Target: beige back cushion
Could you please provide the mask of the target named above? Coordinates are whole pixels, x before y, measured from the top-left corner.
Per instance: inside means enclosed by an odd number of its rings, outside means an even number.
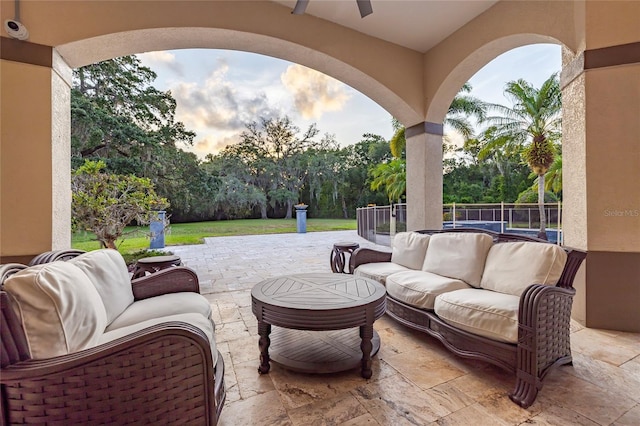
[[[59,261],[30,267],[13,275],[5,281],[4,288],[14,301],[13,305],[22,323],[27,338],[32,358],[43,359],[75,352],[97,344],[107,325],[106,312],[100,296],[86,275],[74,265],[66,262]]]
[[[556,285],[564,268],[567,258],[566,252],[559,246],[552,244],[532,242],[511,242],[495,244],[490,250],[488,254],[480,287],[487,289],[511,295],[520,296],[525,289],[532,284]]]
[[[447,277],[461,280],[474,287],[479,287],[487,254],[493,243],[492,237],[482,233],[444,233],[432,235],[422,270]]]
[[[420,270],[424,261],[428,246],[430,237],[429,235],[412,232],[400,232],[395,235],[392,244],[392,262],[415,270]]]
[[[108,325],[123,312],[127,307],[133,303],[134,299],[131,282],[126,264],[124,260],[118,251],[111,249],[102,249],[83,254],[68,261],[81,269],[87,275],[102,299],[104,305],[107,313]]]

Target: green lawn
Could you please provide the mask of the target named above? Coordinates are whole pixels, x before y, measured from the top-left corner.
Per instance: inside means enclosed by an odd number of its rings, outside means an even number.
[[[284,233],[297,233],[296,219],[246,219],[242,220],[219,221],[173,224],[165,236],[165,242],[167,246],[176,245],[199,244],[204,243],[204,237],[269,234]],[[149,248],[148,226],[143,227],[127,227],[124,241],[118,241],[118,248],[121,253],[128,253],[135,252]],[[346,230],[357,230],[357,224],[355,219],[307,219],[307,232]],[[72,247],[88,251],[98,249],[99,245],[92,233],[79,232],[72,235]]]

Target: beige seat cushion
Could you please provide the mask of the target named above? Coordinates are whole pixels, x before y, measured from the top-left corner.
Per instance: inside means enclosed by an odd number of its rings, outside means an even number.
[[[554,285],[558,283],[567,259],[567,253],[559,246],[552,244],[532,242],[511,242],[496,244],[489,250],[481,282],[481,287],[503,293],[520,296],[529,285],[534,284]]]
[[[171,293],[136,301],[132,304],[105,329],[109,331],[128,326],[156,318],[173,315],[189,313],[196,313],[210,319],[212,313],[211,306],[205,297],[197,293],[189,292],[183,292],[179,293]]]
[[[467,284],[462,281],[422,271],[405,271],[392,274],[387,277],[386,282],[387,293],[394,298],[418,308],[433,310],[436,296],[445,292],[461,289],[470,288]]]
[[[75,352],[96,345],[107,325],[107,315],[101,297],[85,273],[75,265],[65,262],[55,262],[29,267],[15,274],[6,280],[4,288],[14,301],[13,305],[22,323],[27,339],[31,355],[35,359],[43,359]]]
[[[392,255],[391,262],[416,270],[420,270],[423,264],[428,247],[430,236],[425,234],[421,234],[416,232],[401,232],[396,234],[392,242]]]
[[[495,340],[510,343],[518,343],[518,321],[519,297],[482,289],[464,289],[441,294],[436,298],[434,308],[436,314],[445,322],[457,328]]]
[[[107,313],[108,323],[110,323],[124,311],[134,300],[131,282],[126,264],[124,260],[118,251],[110,249],[103,249],[85,253],[68,261],[81,269],[89,278],[101,297]]]
[[[198,313],[183,313],[185,314],[171,315],[151,319],[135,324],[115,329],[107,332],[102,335],[97,344],[104,344],[147,328],[159,324],[175,321],[187,323],[196,327],[203,331],[207,337],[212,350],[213,364],[215,366],[218,358],[218,354],[214,334],[214,327],[211,320]]]
[[[378,262],[374,263],[369,263],[363,264],[357,267],[354,272],[354,276],[358,276],[374,280],[384,285],[388,276],[394,273],[404,271],[410,270],[410,269],[401,265],[391,262]]]
[[[479,287],[488,251],[494,243],[491,236],[481,233],[444,233],[432,235],[429,244],[422,270],[439,275],[461,280],[474,287]]]

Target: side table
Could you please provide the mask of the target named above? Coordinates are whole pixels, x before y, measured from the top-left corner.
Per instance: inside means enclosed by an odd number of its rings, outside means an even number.
[[[169,255],[165,256],[159,256],[142,258],[137,261],[132,278],[137,278],[145,276],[146,272],[153,273],[172,266],[178,266],[182,265],[180,257],[176,255]]]
[[[358,250],[360,244],[352,242],[338,242],[333,245],[333,249],[330,255],[330,264],[331,268],[334,273],[347,273],[351,274],[354,272],[349,269],[348,273],[345,270],[346,262],[346,258],[345,254],[348,253],[350,256],[357,248]]]

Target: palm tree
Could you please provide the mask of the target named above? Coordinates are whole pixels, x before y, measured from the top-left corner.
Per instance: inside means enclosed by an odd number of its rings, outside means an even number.
[[[396,200],[400,201],[402,196],[406,193],[406,160],[396,158],[388,162],[377,165],[372,171],[373,180],[371,183],[371,189],[375,191],[384,188],[391,204]]]
[[[481,155],[486,155],[488,150],[517,146],[521,149],[522,156],[531,169],[538,177],[538,203],[540,214],[540,229],[537,237],[546,239],[546,217],[544,207],[545,175],[554,161],[555,153],[554,142],[559,142],[561,135],[561,94],[557,72],[544,82],[539,89],[534,88],[531,84],[521,79],[507,83],[504,94],[511,102],[513,106],[509,107],[497,104],[489,104],[489,108],[496,111],[499,115],[489,117],[485,120],[491,125],[495,126],[494,140],[481,150]]]
[[[467,81],[460,89],[450,105],[443,124],[457,131],[466,139],[472,138],[475,129],[469,120],[469,117],[475,117],[478,122],[483,122],[486,116],[487,104],[483,101],[477,98],[467,95],[472,91],[472,86]]]
[[[392,126],[394,130],[394,134],[393,135],[389,142],[391,154],[396,158],[404,158],[405,154],[406,143],[405,132],[405,128],[396,118],[392,118]]]
[[[468,95],[472,91],[472,86],[467,82],[462,86],[450,105],[444,120],[443,124],[457,131],[466,139],[472,137],[474,130],[473,126],[469,120],[469,117],[475,117],[478,122],[482,122],[485,118],[487,108],[486,103],[479,99]],[[392,155],[397,158],[402,158],[406,147],[405,128],[395,119],[393,119],[393,127],[395,132],[390,141],[390,147]]]
[[[562,156],[558,153],[555,158],[544,177],[545,181],[545,191],[550,191],[557,195],[562,191]],[[534,187],[537,188],[538,182],[537,176],[534,182]]]

